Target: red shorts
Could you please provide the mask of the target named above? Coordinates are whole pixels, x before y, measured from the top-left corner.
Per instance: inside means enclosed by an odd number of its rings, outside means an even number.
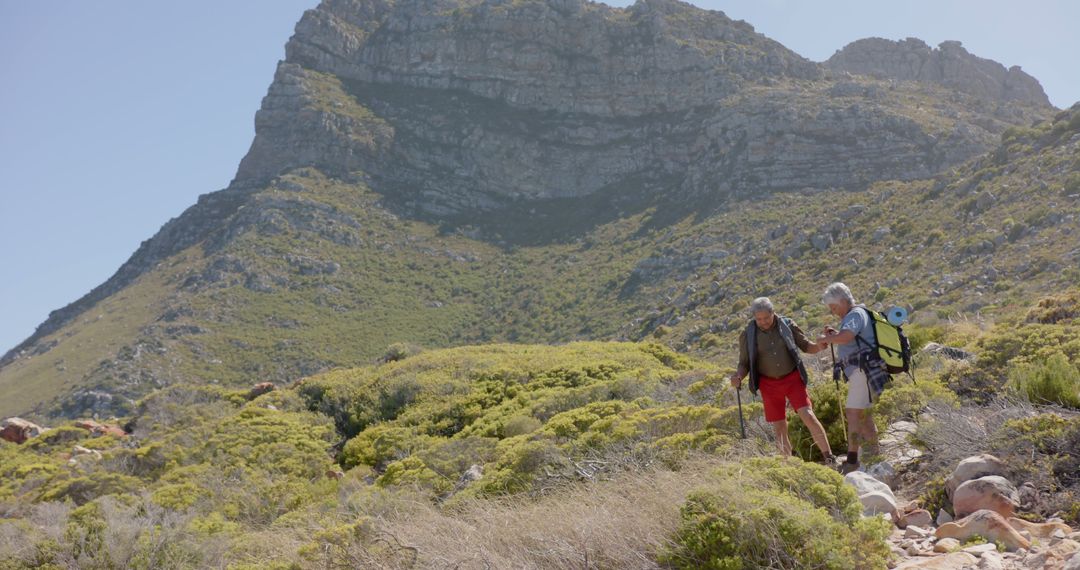
[[[794,411],[812,404],[797,368],[782,378],[777,379],[762,375],[759,378],[759,389],[764,406],[765,418],[766,422],[775,422],[785,419],[786,415],[785,404],[789,400]]]

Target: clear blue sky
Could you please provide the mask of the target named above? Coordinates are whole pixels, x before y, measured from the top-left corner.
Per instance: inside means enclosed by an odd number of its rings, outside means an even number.
[[[253,118],[296,21],[317,0],[188,0],[183,2],[98,0],[0,0],[0,327],[0,353],[20,342],[53,310],[73,301],[109,277],[157,228],[195,202],[198,195],[226,187],[253,137]],[[861,0],[699,0],[696,4],[750,22],[758,30],[812,60],[822,61],[848,42],[871,35],[895,39],[918,37],[933,45],[948,39],[960,40],[972,53],[1010,65],[1020,65],[1042,82],[1055,106],[1066,107],[1080,99],[1080,33],[1080,3],[1072,0],[935,0],[876,2]]]

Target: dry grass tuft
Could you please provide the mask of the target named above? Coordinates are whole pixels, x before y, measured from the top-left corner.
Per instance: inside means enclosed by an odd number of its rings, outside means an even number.
[[[656,555],[665,548],[679,523],[679,509],[690,491],[700,486],[712,470],[735,456],[697,456],[685,460],[678,472],[659,466],[638,472],[623,472],[606,481],[568,485],[536,501],[524,497],[470,500],[451,509],[441,509],[428,501],[416,500],[382,512],[374,521],[380,543],[377,548],[350,545],[351,558],[388,569],[415,568],[453,568],[457,569],[528,568],[561,569],[604,568],[657,569]],[[383,554],[379,560],[372,559],[377,551]],[[755,451],[735,451],[738,456]]]

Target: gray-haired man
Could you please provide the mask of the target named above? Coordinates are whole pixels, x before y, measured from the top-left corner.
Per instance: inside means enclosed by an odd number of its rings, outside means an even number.
[[[773,426],[780,455],[789,456],[792,450],[786,417],[786,407],[789,402],[806,426],[823,455],[826,464],[832,466],[834,459],[824,428],[813,412],[812,405],[806,390],[808,375],[799,355],[799,350],[812,354],[824,349],[826,345],[811,342],[793,320],[775,314],[773,305],[767,297],[761,297],[754,300],[751,306],[753,317],[739,337],[740,357],[737,369],[730,377],[731,385],[739,389],[743,377],[750,375],[750,393],[756,393],[760,387],[766,421]]]

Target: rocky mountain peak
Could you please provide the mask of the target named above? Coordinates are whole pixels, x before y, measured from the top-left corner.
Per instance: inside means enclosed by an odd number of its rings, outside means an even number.
[[[916,81],[937,84],[988,100],[1005,102],[1018,101],[1049,107],[1049,100],[1039,82],[1016,66],[1007,69],[1000,63],[973,55],[965,49],[959,41],[944,41],[935,49],[916,37],[895,41],[879,38],[867,38],[853,42],[837,52],[824,64],[829,68],[850,73],[906,81]]]
[[[305,14],[287,48],[287,61],[348,80],[426,88],[458,90],[521,108],[603,116],[638,116],[655,112],[688,109],[734,93],[742,82],[773,76],[815,78],[822,74],[816,65],[757,33],[749,25],[732,21],[720,12],[703,10],[675,0],[643,0],[624,10],[578,0],[446,2],[410,1],[390,4],[367,2],[328,2]]]
[[[616,199],[619,211],[659,199],[681,202],[806,189],[863,187],[873,180],[923,178],[989,148],[1008,125],[1031,123],[1032,109],[979,109],[980,118],[963,109],[908,110],[912,97],[893,96],[869,80],[827,77],[827,70],[757,32],[749,24],[675,0],[641,0],[624,10],[582,0],[329,0],[304,15],[286,49],[287,55],[256,118],[256,139],[238,171],[238,182],[265,182],[291,168],[313,166],[336,177],[359,175],[405,214],[476,224],[477,215],[550,200],[592,200],[608,210]]]

